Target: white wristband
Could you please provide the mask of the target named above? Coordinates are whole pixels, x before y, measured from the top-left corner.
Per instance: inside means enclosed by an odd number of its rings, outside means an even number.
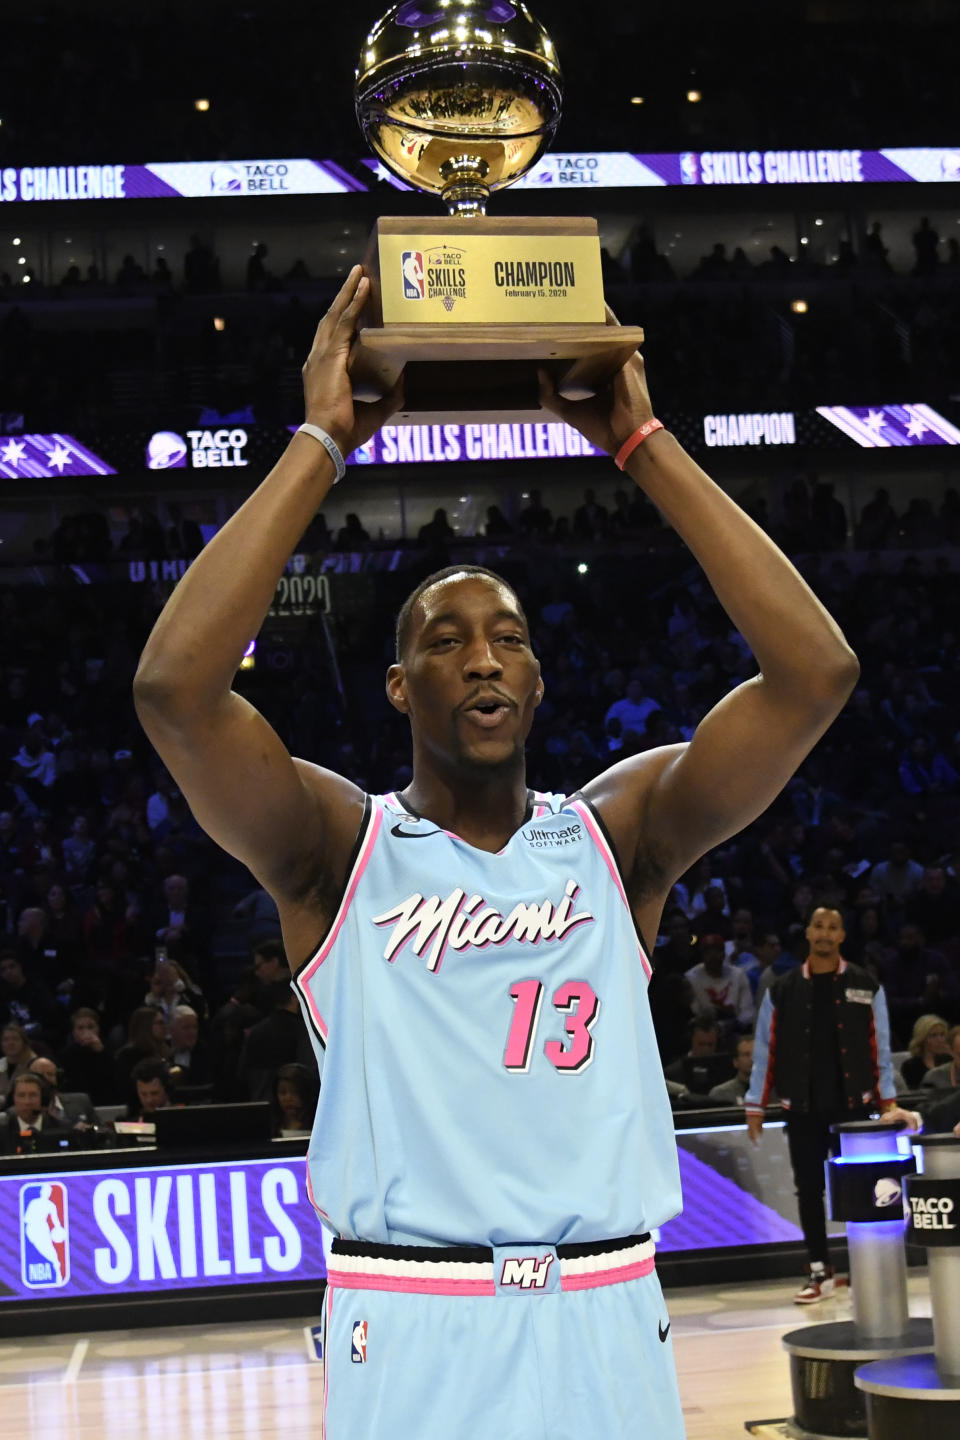
[[[304,432],[319,442],[327,451],[336,468],[335,484],[342,480],[346,472],[344,457],[333,438],[321,427],[308,423],[303,423],[298,428],[298,432]]]

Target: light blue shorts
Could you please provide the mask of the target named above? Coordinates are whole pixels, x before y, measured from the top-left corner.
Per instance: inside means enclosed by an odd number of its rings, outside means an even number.
[[[328,1259],[328,1282],[324,1311],[324,1440],[628,1440],[685,1440],[668,1317],[654,1266],[652,1242],[645,1236],[591,1245],[502,1247],[491,1251],[387,1247],[334,1240]]]

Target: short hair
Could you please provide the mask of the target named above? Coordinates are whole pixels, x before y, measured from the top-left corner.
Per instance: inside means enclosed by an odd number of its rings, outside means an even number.
[[[690,1032],[691,1036],[695,1033],[711,1033],[720,1031],[716,1019],[711,1015],[703,1014],[694,1018],[690,1027]]]
[[[148,1083],[159,1080],[163,1085],[169,1097],[173,1094],[173,1081],[170,1068],[164,1060],[154,1057],[146,1057],[135,1064],[130,1071],[131,1079],[134,1084],[138,1082]]]
[[[97,1011],[90,1007],[80,1007],[72,1013],[70,1018],[71,1024],[71,1028],[78,1020],[93,1020],[96,1024],[99,1031],[100,1025],[100,1017]]]
[[[48,1081],[41,1074],[28,1070],[15,1077],[11,1087],[11,1095],[15,1096],[18,1086],[28,1082],[40,1090],[41,1104],[45,1109],[52,1101],[53,1093]]]
[[[519,612],[526,625],[527,618],[515,589],[504,577],[485,567],[468,564],[448,566],[430,575],[416,586],[403,603],[397,616],[395,634],[395,655],[397,663],[401,663],[403,653],[409,641],[414,608],[424,593],[435,585],[456,576],[474,576],[483,578],[505,587],[515,598]]]

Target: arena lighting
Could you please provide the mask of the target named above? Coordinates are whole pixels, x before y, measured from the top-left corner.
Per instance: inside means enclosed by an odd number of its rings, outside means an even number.
[[[210,110],[210,103],[209,99],[203,98],[194,100],[194,107],[197,112],[206,112]]]
[[[20,256],[17,263],[20,265],[25,265],[27,262],[25,256]]]
[[[576,569],[578,574],[583,575],[587,574],[589,570],[589,566],[586,562],[581,561],[577,565]]]
[[[801,245],[807,245],[809,242],[809,237],[805,236],[801,236],[800,241]]]
[[[20,237],[14,237],[11,243],[15,246],[19,246],[22,242]]]
[[[806,314],[808,311],[808,302],[803,299],[794,299],[791,303],[790,309],[796,314]]]
[[[216,316],[213,320],[214,329],[219,332],[223,332],[226,328],[226,321],[224,317]]]
[[[702,92],[695,89],[687,90],[686,97],[687,101],[691,103],[697,103],[701,101],[702,97]]]
[[[824,222],[822,218],[815,218],[814,222],[815,226],[819,227],[823,226]]]
[[[633,96],[630,100],[630,104],[637,106],[644,104],[644,97],[640,96]]]

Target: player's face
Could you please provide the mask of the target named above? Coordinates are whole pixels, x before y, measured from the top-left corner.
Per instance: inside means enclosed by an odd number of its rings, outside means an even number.
[[[506,764],[520,756],[543,692],[539,663],[533,654],[527,629],[508,587],[480,577],[451,578],[428,589],[415,608],[413,631],[402,663],[389,668],[387,694],[396,708],[410,716],[414,739],[441,763],[488,768]]]
[[[840,914],[832,909],[819,908],[814,913],[806,932],[806,937],[816,955],[826,956],[836,953],[845,938],[845,932]]]

